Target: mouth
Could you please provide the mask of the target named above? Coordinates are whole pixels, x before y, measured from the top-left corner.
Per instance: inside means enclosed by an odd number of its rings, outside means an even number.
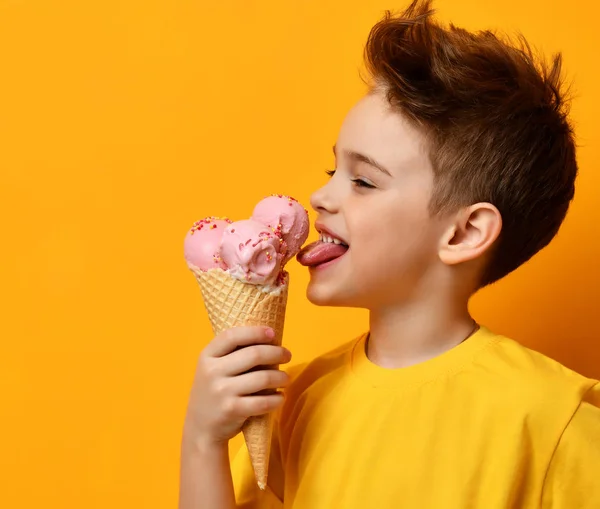
[[[304,247],[297,256],[298,262],[302,265],[311,268],[319,268],[327,266],[338,260],[346,254],[349,249],[348,243],[325,228],[317,228],[320,235],[319,240]]]

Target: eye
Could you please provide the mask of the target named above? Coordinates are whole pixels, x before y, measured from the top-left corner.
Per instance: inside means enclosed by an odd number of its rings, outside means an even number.
[[[362,179],[352,179],[353,184],[357,187],[359,187],[371,189],[377,187],[369,183]]]
[[[333,177],[333,176],[336,172],[336,170],[326,170],[326,172],[325,172],[329,177]]]

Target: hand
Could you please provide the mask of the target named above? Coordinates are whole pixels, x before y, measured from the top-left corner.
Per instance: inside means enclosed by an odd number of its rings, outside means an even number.
[[[225,444],[241,431],[242,426],[248,417],[260,415],[276,410],[283,402],[283,395],[274,390],[288,386],[289,380],[288,374],[277,369],[277,365],[288,363],[291,359],[291,354],[287,349],[272,344],[275,338],[273,330],[267,327],[247,326],[228,329],[216,336],[207,346],[200,355],[192,388],[187,412],[185,429],[189,440],[199,440],[211,444]]]

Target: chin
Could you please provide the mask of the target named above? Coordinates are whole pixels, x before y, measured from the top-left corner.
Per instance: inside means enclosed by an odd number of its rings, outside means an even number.
[[[306,293],[308,300],[313,304],[320,306],[328,306],[335,305],[332,302],[331,295],[322,288],[315,287],[313,284],[309,284]]]
[[[354,302],[354,299],[349,298],[348,292],[338,288],[333,288],[329,285],[321,284],[310,282],[307,288],[306,294],[309,301],[318,306],[341,307],[363,307]]]

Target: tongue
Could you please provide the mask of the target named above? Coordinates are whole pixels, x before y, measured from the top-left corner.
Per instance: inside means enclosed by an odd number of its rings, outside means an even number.
[[[330,261],[343,255],[348,249],[348,247],[343,245],[331,243],[319,242],[311,244],[305,248],[298,254],[297,259],[299,263],[305,266],[315,266]]]

